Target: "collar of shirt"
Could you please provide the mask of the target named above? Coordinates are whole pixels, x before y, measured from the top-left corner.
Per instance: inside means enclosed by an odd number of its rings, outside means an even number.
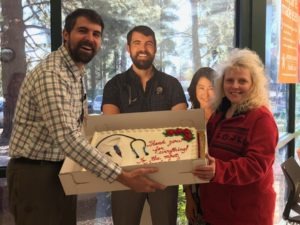
[[[129,85],[133,88],[135,89],[139,89],[142,93],[150,91],[149,90],[149,88],[153,87],[154,84],[159,83],[160,83],[159,80],[158,71],[153,65],[153,75],[147,82],[146,86],[146,90],[144,91],[141,83],[140,78],[135,72],[132,67],[127,71],[127,85]]]
[[[86,72],[85,68],[80,69],[75,63],[73,59],[71,57],[67,49],[63,44],[58,50],[65,60],[66,65],[69,70],[73,75],[75,79],[79,81],[81,79],[82,79]]]

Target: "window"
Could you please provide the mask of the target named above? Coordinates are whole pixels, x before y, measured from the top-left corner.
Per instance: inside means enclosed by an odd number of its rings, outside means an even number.
[[[289,111],[289,99],[293,97],[290,94],[289,84],[281,84],[277,82],[280,51],[280,37],[281,15],[281,0],[267,0],[267,17],[266,24],[267,22],[266,39],[266,68],[271,80],[270,85],[270,98],[272,105],[272,109],[280,134],[279,145],[280,149],[277,149],[275,162],[274,165],[274,176],[275,178],[274,187],[277,194],[275,215],[274,222],[275,224],[279,224],[281,220],[283,210],[285,205],[286,189],[286,183],[280,167],[281,162],[282,163],[289,157],[290,147],[293,143],[293,132],[291,127],[288,127],[288,124],[295,119]],[[296,126],[299,124],[299,103],[295,102],[296,112]],[[296,139],[296,148],[299,147],[299,141]],[[297,94],[300,89],[296,86]]]
[[[86,82],[88,90],[89,111],[94,113],[94,99],[101,98],[103,88],[106,82],[118,73],[125,71],[132,63],[125,50],[126,34],[133,26],[141,24],[149,25],[156,33],[158,44],[158,51],[156,55],[155,64],[157,68],[176,77],[181,83],[185,91],[194,72],[201,66],[209,66],[214,67],[234,45],[235,0],[223,0],[221,5],[219,0],[202,0],[198,1],[186,0],[164,0],[140,1],[137,5],[137,1],[97,0],[85,1],[71,0],[62,2],[62,9],[64,16],[75,8],[82,7],[92,8],[100,12],[105,22],[104,39],[100,54],[88,65],[88,78]],[[4,0],[0,2],[1,24],[0,28],[1,48],[0,61],[1,75],[0,100],[0,129],[2,133],[0,139],[0,167],[5,168],[8,160],[8,143],[10,135],[15,104],[19,86],[25,75],[26,71],[34,67],[44,55],[50,52],[50,2],[38,0]],[[287,133],[289,116],[288,115],[289,85],[277,83],[278,47],[280,0],[267,0],[267,8],[266,67],[271,80],[270,93],[273,108],[272,108],[281,136]],[[80,196],[78,207],[78,224],[93,223],[111,223],[109,203],[109,194],[104,194]],[[275,166],[275,189],[280,196],[277,201],[275,220],[278,221],[281,217],[283,197],[281,188],[284,182],[278,165],[288,156],[288,146],[285,145],[277,151]],[[12,225],[12,220],[7,211],[7,192],[6,179],[2,178],[0,182],[0,200],[1,204],[0,213],[3,224]],[[300,120],[299,85],[296,85],[296,118],[295,125],[299,130]],[[179,204],[179,213],[178,224],[185,224],[183,204]],[[295,151],[300,148],[299,133],[296,132]]]
[[[0,66],[2,75],[1,78],[2,87],[0,90],[0,129],[3,131],[0,140],[0,167],[6,166],[8,159],[7,154],[9,137],[10,137],[12,126],[12,120],[17,99],[18,91],[27,71],[33,68],[45,54],[50,53],[50,4],[51,3],[39,0],[29,0],[25,1],[2,1],[0,5],[1,15],[1,28],[0,26],[1,50]]]
[[[38,63],[41,58],[46,54],[50,52],[50,3],[41,0],[13,1],[1,1],[0,6],[1,23],[0,30],[1,45],[0,66],[1,75],[0,102],[0,128],[1,132],[0,141],[0,164],[2,176],[5,175],[5,168],[9,159],[8,154],[8,143],[11,132],[13,116],[19,88],[25,75],[27,70],[29,70]],[[0,178],[0,224],[13,225],[13,219],[8,210],[8,198],[6,178]]]
[[[105,26],[102,47],[100,52],[88,66],[88,75],[87,86],[89,99],[94,99],[97,95],[101,95],[106,82],[118,73],[123,72],[131,66],[131,60],[126,51],[126,36],[129,30],[136,25],[146,25],[151,27],[156,34],[157,44],[157,51],[155,61],[155,66],[159,69],[175,77],[181,82],[185,92],[195,71],[202,66],[209,66],[214,67],[233,46],[234,40],[234,34],[235,0],[225,0],[221,5],[218,0],[208,1],[204,0],[200,1],[181,0],[179,1],[143,1],[138,4],[134,1],[125,1],[121,3],[115,0],[109,1],[94,1],[85,2],[81,4],[81,1],[63,1],[62,6],[65,15],[75,8],[79,7],[92,8],[99,12],[103,18]]]
[[[270,98],[272,106],[272,111],[276,120],[278,128],[281,134],[281,135],[287,132],[288,110],[288,84],[279,84],[277,80],[278,74],[279,48],[279,43],[280,21],[280,1],[276,0],[269,0],[267,6],[267,17],[266,48],[266,64],[267,72],[270,78]]]
[[[286,184],[284,176],[282,173],[281,167],[280,165],[286,160],[288,155],[287,146],[285,146],[277,150],[275,160],[273,167],[274,173],[274,189],[276,193],[276,203],[275,207],[274,224],[280,224],[280,222],[282,218],[282,213],[285,206],[286,188],[282,188],[287,186],[286,185]]]

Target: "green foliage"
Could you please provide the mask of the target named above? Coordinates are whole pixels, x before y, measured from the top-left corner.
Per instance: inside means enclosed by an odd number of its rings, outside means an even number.
[[[188,11],[192,9],[191,0],[181,0],[180,2],[173,0],[159,1],[161,0],[143,1],[129,0],[125,1],[115,0],[108,1],[104,0],[71,0],[67,1],[62,1],[63,11],[65,14],[78,7],[84,7],[94,9],[102,15],[105,25],[102,48],[100,53],[89,66],[94,68],[89,70],[89,81],[86,86],[93,89],[102,89],[106,82],[118,73],[123,72],[132,64],[126,51],[126,36],[128,31],[134,26],[143,24],[149,26],[155,31],[157,40],[157,52],[155,60],[155,64],[159,69],[172,75],[184,79],[189,76],[190,70],[200,66],[210,66],[215,64],[219,59],[223,58],[229,47],[232,47],[233,40],[234,12],[234,0],[225,0],[223,4],[220,4],[215,0],[208,1],[204,0],[197,4],[197,15],[199,24],[195,24],[198,28],[200,58],[196,61],[192,61],[194,45],[192,41],[194,37],[195,33],[192,34],[192,15]],[[185,6],[185,15],[181,15],[182,10],[182,6]],[[96,93],[96,90],[92,90],[92,93]]]
[[[186,200],[185,199],[185,193],[183,191],[183,186],[181,185],[179,186],[178,199],[178,212],[177,221],[177,225],[184,225],[188,224],[187,219],[185,213]]]

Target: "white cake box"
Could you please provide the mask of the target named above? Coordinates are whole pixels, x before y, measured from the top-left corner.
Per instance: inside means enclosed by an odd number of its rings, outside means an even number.
[[[200,180],[194,176],[191,172],[195,165],[205,164],[206,140],[204,112],[200,109],[192,109],[194,110],[168,111],[162,111],[138,113],[131,113],[112,115],[88,115],[87,124],[85,130],[86,137],[91,140],[95,131],[101,131],[127,129],[153,128],[172,127],[194,127],[203,134],[205,134],[205,144],[201,144],[200,158],[195,160],[183,160],[168,162],[162,162],[145,165],[146,166],[153,166],[158,168],[159,172],[149,175],[150,178],[158,182],[168,186],[173,185],[183,184],[202,183],[206,181]],[[129,188],[116,181],[112,183],[102,180],[80,166],[67,157],[59,174],[59,176],[65,192],[67,195],[76,194],[80,194],[124,190]],[[123,167],[124,169],[129,170],[143,166],[141,165]]]

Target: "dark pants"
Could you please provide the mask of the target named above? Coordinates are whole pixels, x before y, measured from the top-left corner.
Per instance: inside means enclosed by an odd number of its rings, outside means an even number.
[[[176,225],[177,217],[177,208],[178,190],[178,186],[170,186],[163,190],[158,190],[154,192],[150,193],[137,193],[133,191],[129,190],[123,191],[118,191],[112,192],[112,213],[113,221],[114,225],[139,225],[145,201],[147,200],[149,204],[152,222],[153,225]]]
[[[16,225],[76,225],[76,196],[66,196],[61,185],[58,175],[62,165],[62,162],[54,162],[31,160],[22,158],[20,159],[10,159],[7,169],[7,175],[9,195],[9,207],[15,219]]]

